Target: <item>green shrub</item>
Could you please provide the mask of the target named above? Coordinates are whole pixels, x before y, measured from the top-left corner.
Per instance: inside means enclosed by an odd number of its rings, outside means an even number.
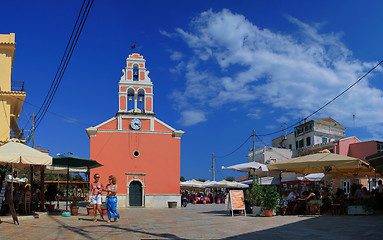
[[[259,177],[254,175],[253,176],[253,183],[251,188],[247,190],[246,191],[246,199],[250,204],[252,206],[262,206],[262,201],[264,192],[263,191],[262,187],[259,183]]]
[[[264,186],[264,191],[262,204],[262,208],[265,210],[275,210],[278,205],[280,200],[280,196],[277,190],[277,187],[275,186]]]

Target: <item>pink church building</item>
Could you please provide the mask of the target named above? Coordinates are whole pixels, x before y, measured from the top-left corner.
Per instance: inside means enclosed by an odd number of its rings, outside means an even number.
[[[168,207],[168,202],[177,202],[180,207],[180,153],[181,137],[185,132],[173,128],[155,117],[153,106],[153,84],[145,67],[146,60],[139,53],[132,53],[126,60],[126,66],[123,70],[123,75],[118,83],[119,90],[118,94],[119,108],[115,116],[96,126],[87,128],[86,131],[90,139],[90,158],[104,165],[91,171],[91,178],[97,171],[101,176],[101,181],[104,185],[108,183],[108,176],[113,175],[117,177],[118,193],[118,207],[132,207],[163,208]]]

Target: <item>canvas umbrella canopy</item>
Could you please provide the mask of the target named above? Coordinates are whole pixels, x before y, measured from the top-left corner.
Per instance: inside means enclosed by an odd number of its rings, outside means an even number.
[[[227,167],[222,166],[222,169],[226,169],[243,172],[248,172],[252,170],[264,172],[267,172],[268,170],[267,166],[264,164],[263,164],[256,162],[247,162],[249,163],[244,163],[231,166]]]
[[[72,153],[68,152],[69,153],[60,154],[56,155],[53,159],[53,165],[55,166],[59,166],[66,167],[67,171],[66,200],[66,211],[68,211],[68,202],[69,172],[70,168],[78,168],[85,167],[89,169],[99,167],[104,165],[98,163],[97,161],[81,157],[78,156]]]
[[[68,168],[63,166],[55,166],[51,165],[53,166],[48,166],[46,167],[46,171],[47,173],[58,174],[66,174],[68,172]],[[86,173],[88,171],[88,167],[79,167],[73,168],[75,167],[69,167],[69,172],[72,173]]]
[[[15,164],[18,168],[23,168],[23,166],[40,165],[52,165],[52,157],[45,153],[43,153],[22,143],[17,139],[12,139],[0,147],[0,164],[8,164],[12,166],[12,172]],[[11,209],[13,220],[18,223],[18,220],[12,204]],[[11,182],[11,191],[10,198],[13,202],[13,176]]]
[[[318,153],[304,156],[281,161],[274,163],[268,164],[269,170],[275,170],[293,172],[305,174],[316,173],[320,173],[329,174],[334,177],[355,177],[370,176],[373,174],[373,170],[368,163],[356,158],[330,153]]]
[[[372,166],[376,169],[376,171],[382,174],[383,174],[383,152],[380,152],[376,153],[367,157],[366,158],[366,159],[371,165]]]
[[[226,188],[227,185],[224,183],[213,181],[208,181],[210,182],[206,182],[202,184],[203,187],[208,188]]]
[[[52,157],[45,153],[43,153],[22,143],[18,142],[8,142],[0,147],[0,163],[6,164],[7,163],[11,165],[52,165]]]
[[[249,185],[241,183],[235,182],[230,182],[226,184],[226,188],[249,188]]]

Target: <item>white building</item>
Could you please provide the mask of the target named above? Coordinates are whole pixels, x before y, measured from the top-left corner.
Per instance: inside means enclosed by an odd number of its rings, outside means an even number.
[[[330,117],[326,118],[318,119],[306,122],[296,127],[294,132],[279,137],[272,140],[272,146],[278,148],[291,149],[293,153],[293,157],[300,155],[304,152],[306,148],[314,145],[333,142],[340,139],[345,138],[345,128],[340,124]]]
[[[248,157],[248,162],[254,162],[252,161],[258,162],[263,164],[267,164],[283,160],[286,160],[292,158],[292,151],[289,149],[285,149],[265,146],[256,150],[255,149],[254,159],[253,156],[253,152],[251,151],[249,152]]]

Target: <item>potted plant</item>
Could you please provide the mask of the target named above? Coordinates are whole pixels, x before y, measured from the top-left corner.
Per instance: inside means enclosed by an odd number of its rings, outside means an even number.
[[[78,206],[80,198],[76,196],[75,195],[72,199],[71,206],[70,204],[71,215],[76,215],[74,216],[78,215],[79,206]]]
[[[280,196],[277,190],[277,187],[275,186],[266,186],[265,185],[264,190],[262,205],[263,210],[264,208],[265,216],[270,217],[273,215],[273,212],[276,208],[277,207],[280,200]]]
[[[251,205],[252,211],[253,214],[260,215],[261,211],[262,202],[263,196],[263,191],[261,185],[259,184],[259,180],[258,176],[253,175],[253,183],[251,188],[247,190],[246,191],[246,201]]]
[[[107,215],[107,211],[105,203],[104,203],[101,205],[102,215]]]
[[[311,214],[320,214],[320,208],[323,204],[322,200],[310,200],[309,202],[308,200],[309,212]]]
[[[87,215],[93,216],[94,214],[94,209],[90,202],[89,201],[86,207],[87,211]]]
[[[49,203],[50,204],[46,203],[45,205],[46,209],[50,212],[53,212],[54,210],[54,204],[51,203],[55,200],[55,198],[58,192],[57,185],[53,183],[51,183],[47,185],[47,191],[45,193],[45,198]]]

